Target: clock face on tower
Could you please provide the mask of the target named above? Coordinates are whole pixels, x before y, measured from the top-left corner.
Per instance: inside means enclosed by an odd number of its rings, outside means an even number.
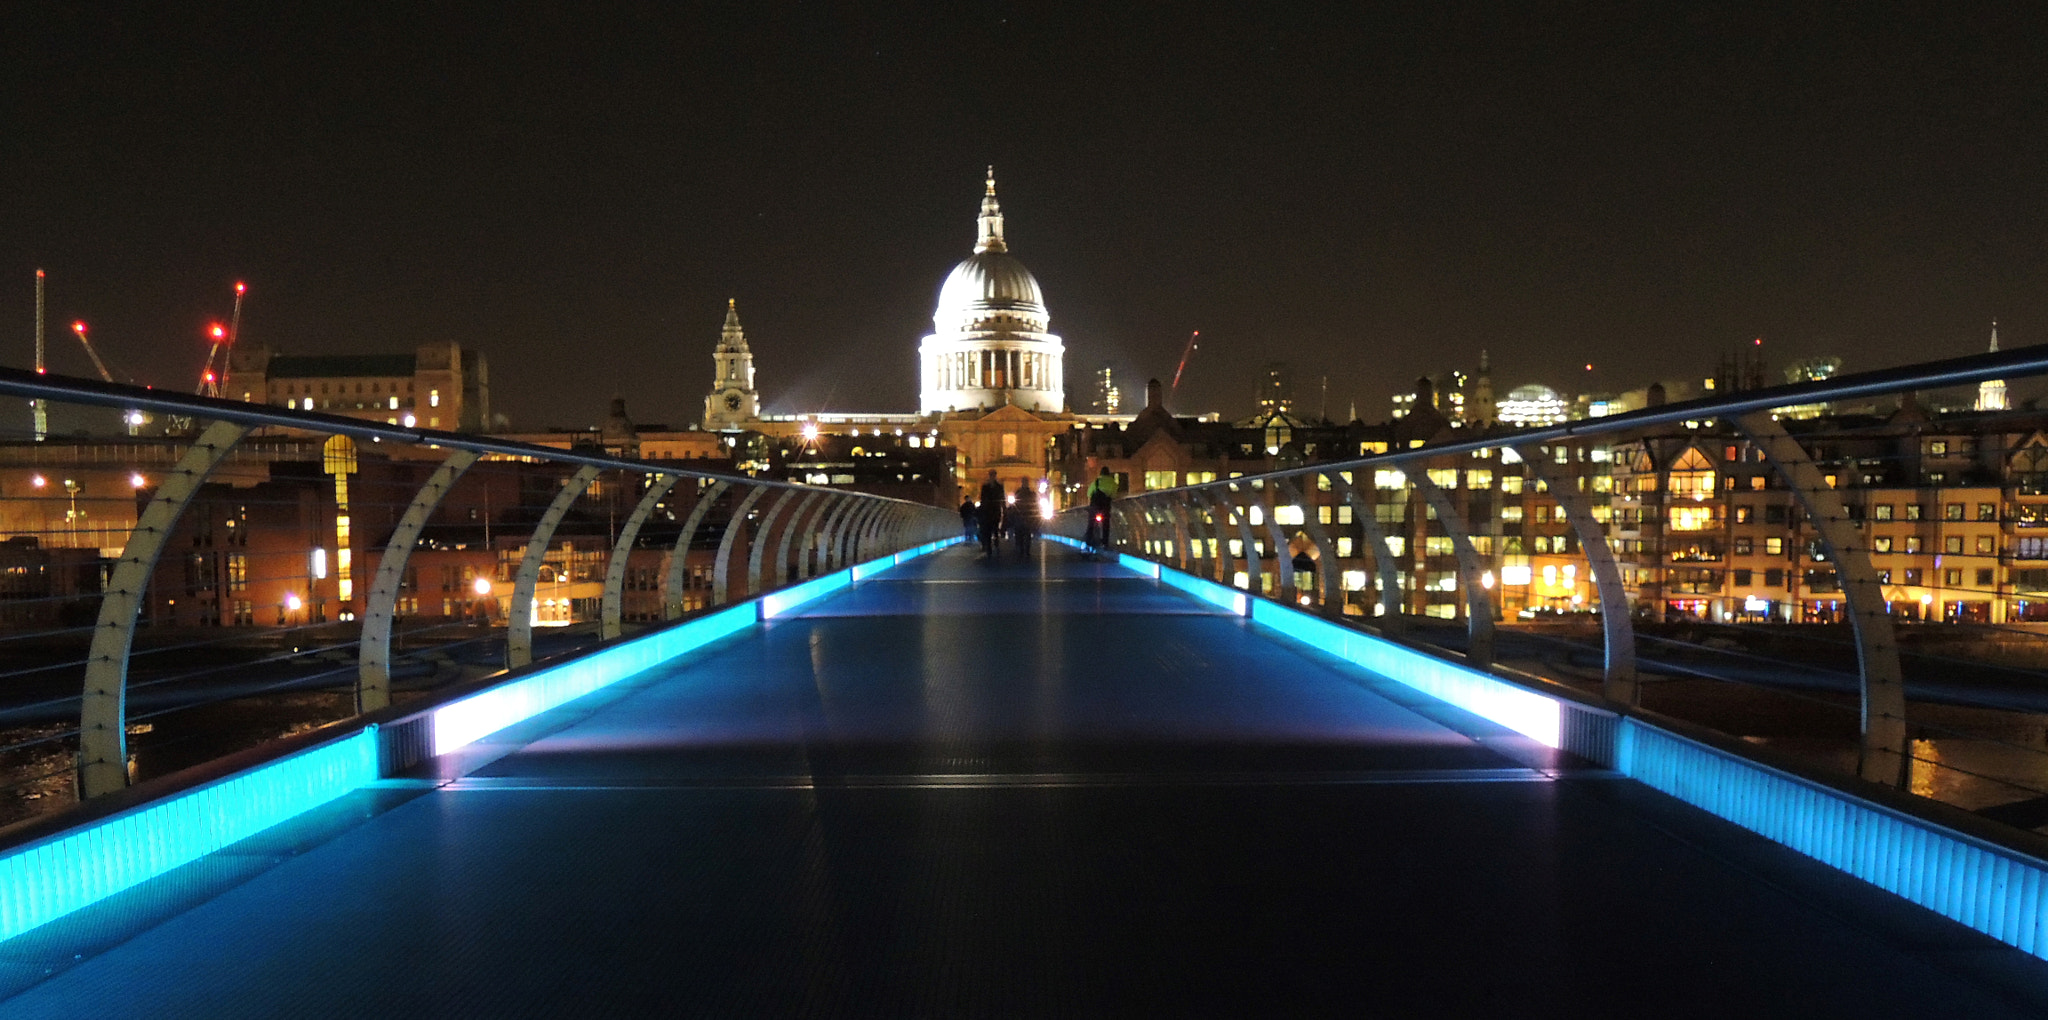
[[[741,407],[742,401],[742,397],[737,393],[728,393],[725,399],[725,403],[729,410],[736,411]]]

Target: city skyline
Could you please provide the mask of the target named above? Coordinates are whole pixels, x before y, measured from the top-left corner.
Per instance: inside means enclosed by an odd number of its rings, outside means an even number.
[[[1568,392],[1708,375],[1722,352],[1762,335],[1775,363],[1829,353],[1853,371],[1982,351],[1994,318],[2006,348],[2032,344],[2043,330],[2048,151],[2028,12],[1685,12],[1622,8],[1609,16],[1392,11],[1238,20],[1035,8],[919,23],[907,15],[650,14],[600,21],[543,13],[428,12],[247,18],[225,7],[71,10],[51,5],[7,43],[18,146],[0,158],[21,212],[0,223],[0,364],[29,363],[33,270],[49,270],[53,370],[91,373],[63,325],[84,318],[118,371],[169,389],[195,384],[205,323],[225,317],[234,280],[251,283],[244,336],[302,355],[395,351],[451,339],[494,360],[496,401],[520,428],[587,423],[617,394],[647,420],[695,420],[727,298],[739,301],[770,413],[904,408],[916,400],[917,348],[945,270],[968,251],[983,166],[998,166],[1014,250],[1043,280],[1077,411],[1089,366],[1116,363],[1127,396],[1172,373],[1190,330],[1203,332],[1175,409],[1248,413],[1260,366],[1278,356],[1295,366],[1298,400],[1311,410],[1328,375],[1330,412],[1383,420],[1390,396],[1490,350],[1497,390],[1537,381]]]

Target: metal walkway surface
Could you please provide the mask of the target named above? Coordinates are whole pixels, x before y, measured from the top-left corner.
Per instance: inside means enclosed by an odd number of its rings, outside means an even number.
[[[1147,581],[1048,545],[1037,562],[988,565],[959,548],[905,566],[475,745],[419,778],[389,781],[190,866],[214,877],[204,897],[144,886],[20,940],[0,960],[0,976],[22,991],[0,1004],[0,1017],[1456,1015],[1473,1016],[2032,1016],[2048,1010],[2048,965],[1630,782],[1590,768]]]

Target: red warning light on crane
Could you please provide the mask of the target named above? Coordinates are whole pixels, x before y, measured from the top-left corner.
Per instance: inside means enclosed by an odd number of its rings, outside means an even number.
[[[216,322],[209,327],[209,334],[212,339],[217,342],[225,338],[226,334],[226,328]]]
[[[75,321],[72,325],[73,331],[82,335],[87,332],[87,324],[83,321]]]

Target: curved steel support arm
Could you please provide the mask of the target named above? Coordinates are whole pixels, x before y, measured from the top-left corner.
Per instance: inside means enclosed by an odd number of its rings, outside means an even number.
[[[682,617],[688,572],[688,558],[695,537],[708,513],[731,484],[720,479],[699,492],[673,549],[663,587],[663,616],[667,621]]]
[[[1813,523],[1830,562],[1834,565],[1847,602],[1858,652],[1861,699],[1862,744],[1858,772],[1862,778],[1894,787],[1906,783],[1909,766],[1906,743],[1906,703],[1899,652],[1893,625],[1869,550],[1848,515],[1840,497],[1805,451],[1768,412],[1759,411],[1737,418],[1736,426],[1756,444],[1792,490]]]
[[[746,494],[734,508],[722,535],[714,563],[714,577],[711,603],[715,606],[721,606],[730,601],[731,560],[735,546],[741,533],[746,529],[748,516],[755,504],[768,489],[755,486],[749,488]]]
[[[1296,586],[1292,557],[1288,549],[1288,543],[1277,520],[1277,502],[1274,483],[1269,482],[1258,487],[1259,501],[1269,544],[1268,550],[1275,563],[1276,571],[1275,596],[1284,601],[1292,601]]]
[[[623,586],[632,550],[647,519],[681,479],[680,475],[666,474],[656,476],[623,524],[615,541],[608,566],[602,599],[600,636],[602,640],[611,640],[621,636],[623,629]]]
[[[383,552],[367,600],[361,635],[356,701],[358,713],[382,709],[390,704],[391,632],[405,567],[419,536],[435,509],[461,476],[481,457],[477,450],[453,450],[416,493]]]
[[[130,650],[145,592],[165,546],[180,517],[207,477],[251,430],[250,426],[224,421],[210,424],[163,479],[140,517],[109,577],[87,656],[80,721],[78,788],[81,798],[96,797],[128,786],[125,703]]]
[[[532,659],[533,627],[533,605],[539,574],[554,533],[567,512],[597,477],[601,469],[586,464],[567,478],[529,537],[520,565],[515,576],[508,617],[506,660],[509,669],[531,664]]]
[[[1481,582],[1487,567],[1477,552],[1465,520],[1444,490],[1429,478],[1427,470],[1418,465],[1418,470],[1407,477],[1433,509],[1451,541],[1460,566],[1461,584],[1467,611],[1468,637],[1468,658],[1481,665],[1491,665],[1495,656],[1495,640],[1494,613],[1490,591]]]
[[[790,582],[792,573],[790,559],[794,539],[802,534],[807,548],[816,530],[816,521],[809,519],[826,493],[821,490],[805,493],[784,527],[778,540],[773,566],[772,586],[780,587]]]
[[[774,495],[759,524],[749,536],[746,595],[750,598],[763,592],[763,569],[768,549],[780,533],[778,526],[785,532],[787,525],[783,516],[800,502],[797,492],[778,491]]]
[[[1557,500],[1573,527],[1595,583],[1601,610],[1605,657],[1603,693],[1610,700],[1630,705],[1640,703],[1636,665],[1634,632],[1630,606],[1617,561],[1602,525],[1592,515],[1589,499],[1571,476],[1557,470],[1550,447],[1525,446],[1514,448],[1530,471],[1543,479],[1550,494]]]
[[[1341,471],[1330,470],[1322,472],[1330,481],[1333,490],[1339,493],[1352,508],[1354,521],[1372,550],[1375,569],[1379,582],[1381,615],[1375,624],[1388,633],[1396,633],[1405,627],[1403,598],[1399,581],[1399,563],[1392,554],[1385,530],[1378,519],[1375,503],[1366,499],[1353,479],[1346,479]]]
[[[1301,508],[1304,529],[1317,547],[1316,568],[1318,606],[1322,615],[1334,617],[1341,615],[1340,566],[1338,552],[1327,530],[1320,521],[1316,506],[1312,506],[1302,490],[1291,478],[1278,481],[1281,496],[1288,502]]]

